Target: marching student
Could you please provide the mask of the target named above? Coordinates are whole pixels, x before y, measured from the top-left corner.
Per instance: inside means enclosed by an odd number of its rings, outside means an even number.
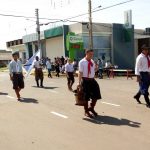
[[[79,87],[80,85],[83,89],[84,95],[84,100],[86,100],[86,104],[84,105],[85,115],[86,116],[92,118],[93,118],[93,114],[96,118],[97,114],[98,116],[97,112],[95,112],[94,108],[98,99],[101,99],[101,95],[99,86],[97,82],[94,78],[95,74],[95,64],[93,60],[92,59],[94,54],[93,50],[89,49],[87,49],[85,53],[86,53],[86,55],[81,61],[80,59],[79,66]],[[88,105],[88,101],[89,101],[91,100],[90,106]]]
[[[10,79],[11,80],[13,84],[13,88],[15,91],[18,101],[21,99],[20,92],[22,88],[23,90],[24,86],[24,78],[23,73],[21,60],[20,62],[19,57],[19,53],[17,52],[13,52],[15,53],[12,53],[13,60],[9,63],[9,67]]]
[[[65,69],[67,77],[68,83],[67,82],[68,88],[71,92],[72,91],[72,87],[75,81],[74,78],[74,67],[71,61],[71,59],[68,59],[66,66],[65,64]]]
[[[137,75],[137,82],[139,82],[139,84],[140,88],[138,92],[134,97],[137,101],[139,103],[141,103],[139,99],[141,95],[144,95],[144,97],[146,104],[147,107],[150,108],[150,103],[149,94],[148,90],[150,85],[150,61],[149,50],[150,48],[144,44],[141,48],[142,52],[138,56],[136,59],[135,72],[136,77]]]
[[[40,87],[43,87],[43,78],[44,78],[43,74],[43,70],[41,69],[43,69],[43,65],[41,61],[40,61],[38,56],[36,56],[36,61],[34,62],[35,74],[35,78],[37,85],[38,88],[39,86],[39,79],[40,81]]]

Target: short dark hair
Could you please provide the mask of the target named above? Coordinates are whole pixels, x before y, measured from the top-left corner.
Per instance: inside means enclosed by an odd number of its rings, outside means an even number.
[[[141,50],[146,50],[144,49],[149,50],[150,48],[150,47],[149,47],[145,44],[143,44],[141,48]]]
[[[12,55],[13,56],[17,55],[19,58],[19,52],[13,52]]]
[[[93,49],[85,49],[85,53],[92,52],[93,52]]]

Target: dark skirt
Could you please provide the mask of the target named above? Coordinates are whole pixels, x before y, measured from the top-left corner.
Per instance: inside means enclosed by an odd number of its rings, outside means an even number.
[[[43,73],[42,68],[37,68],[39,69],[35,69],[35,80],[43,79]]]
[[[88,101],[91,100],[89,99],[96,100],[101,99],[101,95],[99,86],[96,80],[94,79],[84,79],[83,77],[81,84],[83,88],[84,95],[84,99]]]
[[[13,73],[13,80],[12,81],[13,85],[13,89],[23,89],[24,87],[24,85],[23,74],[17,74]]]

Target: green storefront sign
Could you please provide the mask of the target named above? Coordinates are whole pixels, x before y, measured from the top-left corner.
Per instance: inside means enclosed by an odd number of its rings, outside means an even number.
[[[69,32],[67,36],[66,42],[67,48],[67,49],[69,52],[69,58],[73,60],[75,57],[75,52],[78,51],[84,50],[83,49],[83,40],[82,36],[75,35],[75,33],[71,32]]]

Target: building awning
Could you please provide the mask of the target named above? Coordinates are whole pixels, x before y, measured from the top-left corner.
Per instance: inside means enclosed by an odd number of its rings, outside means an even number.
[[[49,38],[53,37],[62,36],[63,34],[63,27],[56,27],[58,28],[49,29],[44,31],[45,38]]]
[[[23,43],[27,43],[37,41],[38,39],[38,34],[36,33],[32,33],[34,34],[31,34],[23,36]],[[40,34],[40,39],[43,40],[44,38],[44,31],[41,31]]]

